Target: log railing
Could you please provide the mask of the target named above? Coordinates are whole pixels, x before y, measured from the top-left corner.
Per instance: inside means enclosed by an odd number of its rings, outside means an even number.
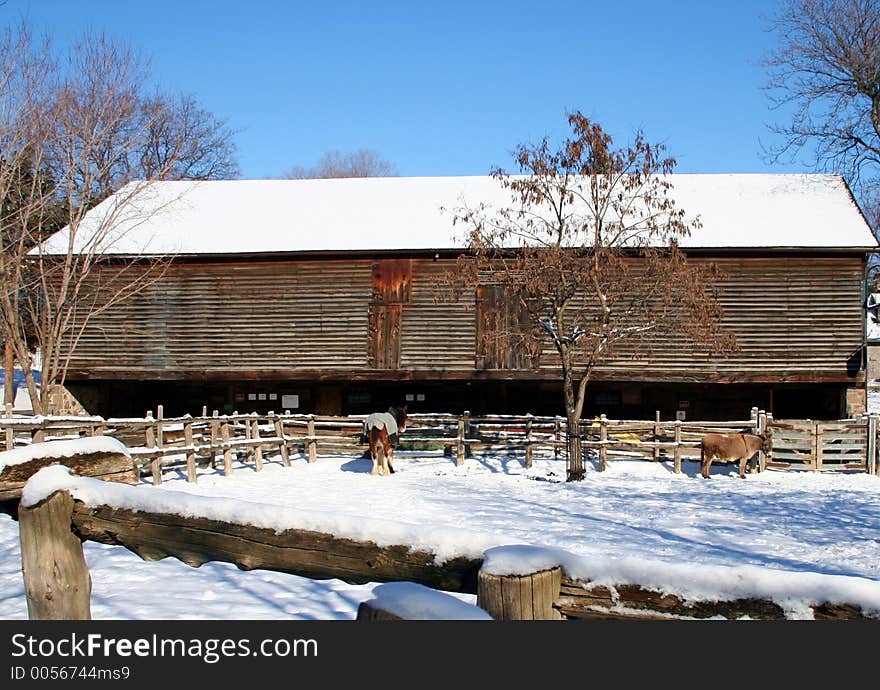
[[[319,455],[364,454],[367,448],[360,440],[364,416],[341,417],[298,414],[221,414],[203,408],[201,416],[165,417],[161,406],[143,418],[61,417],[4,417],[0,422],[6,448],[42,440],[106,434],[116,437],[129,447],[143,474],[159,485],[166,470],[184,470],[189,481],[196,481],[198,465],[220,466],[225,476],[233,473],[236,460],[253,466],[258,472],[268,458],[289,465],[292,457],[302,457],[313,463]],[[862,469],[872,473],[880,472],[877,460],[879,419],[872,415],[830,423],[817,423],[801,420],[772,420],[772,416],[754,407],[748,420],[734,421],[616,420],[602,416],[582,421],[580,431],[583,447],[597,454],[601,470],[610,459],[672,460],[675,473],[681,472],[681,461],[700,459],[700,439],[705,432],[770,432],[774,446],[770,457],[759,456],[759,468],[838,469]],[[443,453],[462,465],[468,456],[497,454],[522,456],[526,468],[531,466],[534,457],[559,457],[565,453],[567,426],[564,417],[489,415],[464,415],[439,414],[410,414],[398,449],[414,455]]]
[[[337,578],[352,583],[408,581],[451,592],[477,593],[477,604],[496,619],[641,618],[717,618],[786,619],[786,609],[765,596],[684,598],[630,581],[612,585],[572,577],[561,563],[552,562],[538,571],[510,575],[487,568],[483,558],[462,556],[439,562],[433,553],[400,545],[384,546],[309,530],[268,528],[204,517],[126,509],[102,504],[90,505],[74,499],[76,489],[58,489],[46,497],[19,508],[23,575],[30,619],[90,619],[91,580],[81,544],[86,540],[124,546],[148,561],[172,556],[194,567],[209,561],[231,562],[245,570],[266,569],[319,579]],[[815,592],[803,593],[814,618],[856,619],[880,617],[880,591],[861,595],[868,601],[866,610],[859,604],[817,598]],[[754,589],[760,592],[771,569],[755,571]],[[785,587],[786,601],[798,598],[796,587]],[[860,581],[860,591],[880,585]],[[737,586],[742,586],[745,575],[736,573]],[[100,482],[90,478],[77,478],[76,482]],[[123,487],[125,491],[140,492],[136,487]],[[824,584],[815,591],[831,592]],[[492,551],[522,547],[494,547]],[[553,549],[553,556],[566,553]],[[777,570],[773,576],[784,578]]]

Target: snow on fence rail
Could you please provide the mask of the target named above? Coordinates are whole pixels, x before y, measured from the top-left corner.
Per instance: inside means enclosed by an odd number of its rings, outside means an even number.
[[[65,466],[43,468],[27,482],[19,510],[23,575],[30,619],[89,619],[91,587],[82,540],[122,545],[148,561],[172,556],[193,567],[213,560],[233,563],[244,569],[267,569],[319,579],[336,578],[351,582],[412,582],[443,591],[477,593],[477,605],[496,619],[641,618],[880,619],[880,582],[866,578],[788,571],[756,566],[716,566],[582,557],[557,548],[497,544],[489,535],[467,534],[461,530],[366,519],[351,520],[331,513],[299,512],[294,509],[158,490],[148,492],[133,486],[71,475]],[[434,618],[449,615],[446,603],[416,591],[415,609],[431,608]],[[397,617],[405,617],[412,606],[401,607],[400,592],[393,594],[390,610]],[[379,596],[373,608],[389,609]],[[409,600],[415,594],[409,587],[404,593]]]
[[[261,470],[265,459],[279,460],[288,467],[293,455],[315,462],[319,454],[365,454],[367,447],[360,439],[364,416],[341,417],[297,414],[221,414],[203,408],[202,415],[165,418],[160,405],[155,416],[150,411],[145,418],[55,417],[0,418],[7,449],[39,441],[80,436],[111,435],[127,445],[141,472],[160,485],[164,469],[185,470],[188,481],[196,482],[198,465],[220,466],[225,476],[233,473],[236,459]],[[738,421],[659,421],[608,419],[605,415],[582,421],[579,431],[583,447],[598,454],[600,469],[604,469],[609,458],[638,458],[657,461],[671,459],[678,474],[683,460],[699,460],[701,435],[711,432],[770,432],[773,450],[767,457],[759,453],[758,467],[808,469],[859,469],[878,474],[878,419],[875,415],[833,422],[813,422],[809,420],[773,420],[772,415],[753,407],[749,419]],[[535,454],[558,458],[566,452],[567,423],[563,417],[496,415],[444,414],[410,414],[398,450],[413,454],[443,452],[460,465],[472,454],[522,455],[526,467],[531,467]]]

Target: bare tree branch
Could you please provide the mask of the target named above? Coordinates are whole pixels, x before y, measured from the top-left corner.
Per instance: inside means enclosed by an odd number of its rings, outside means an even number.
[[[528,352],[534,367],[547,343],[558,357],[569,429],[568,479],[582,479],[584,471],[577,432],[590,379],[596,367],[614,355],[615,348],[625,341],[639,351],[648,332],[675,334],[718,352],[734,348],[733,336],[720,328],[721,310],[714,287],[719,274],[713,265],[690,265],[677,242],[700,223],[687,220],[685,212],[676,205],[669,175],[676,164],[659,145],[650,145],[639,132],[630,146],[617,148],[600,126],[577,112],[568,116],[572,132],[555,150],[546,139],[536,145],[520,145],[515,153],[519,176],[496,170],[493,175],[510,194],[510,204],[494,209],[483,204],[452,209],[454,221],[467,227],[468,254],[461,255],[445,283],[454,289],[474,289],[486,295],[486,286],[495,286],[504,293],[499,302],[518,304],[515,318],[482,315],[487,340],[493,338],[502,351]]]
[[[349,178],[395,176],[397,174],[394,164],[382,158],[377,152],[367,149],[360,149],[350,153],[344,153],[335,150],[327,153],[312,167],[294,166],[284,176],[289,179]]]

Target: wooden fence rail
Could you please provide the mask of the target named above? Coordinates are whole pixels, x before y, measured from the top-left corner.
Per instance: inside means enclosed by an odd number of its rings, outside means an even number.
[[[497,575],[483,572],[483,558],[459,557],[440,563],[432,552],[412,550],[404,545],[380,546],[370,541],[358,541],[319,532],[296,529],[272,529],[202,517],[130,509],[99,504],[89,505],[74,499],[68,490],[58,490],[34,505],[19,506],[22,569],[30,619],[79,620],[90,618],[91,581],[82,546],[84,540],[124,546],[148,561],[172,556],[195,568],[209,561],[231,562],[245,570],[266,569],[319,579],[337,578],[352,583],[410,581],[446,591],[476,593],[478,604],[497,619],[635,618],[738,618],[785,619],[785,610],[777,603],[759,598],[687,601],[638,584],[602,585],[570,578],[559,567],[524,575]],[[815,618],[864,618],[878,615],[853,604],[817,601],[811,605]],[[79,482],[100,482],[89,478],[79,478]],[[121,487],[134,493],[137,487]]]
[[[365,454],[367,446],[360,440],[364,416],[339,417],[285,413],[208,415],[206,408],[200,416],[165,417],[161,406],[143,418],[61,417],[0,417],[6,449],[42,440],[101,435],[113,436],[128,445],[143,474],[159,485],[166,470],[185,471],[188,481],[197,481],[198,465],[221,465],[224,475],[233,474],[236,459],[260,471],[267,460],[279,461],[288,467],[292,457],[301,456],[311,463],[321,454]],[[604,469],[608,459],[627,458],[672,462],[675,473],[681,472],[683,460],[699,460],[701,435],[710,432],[770,432],[773,447],[769,457],[759,456],[759,467],[880,472],[877,416],[827,422],[804,420],[778,420],[754,407],[748,420],[737,421],[618,420],[601,416],[583,421],[579,430],[583,448],[598,455],[600,469]],[[463,414],[410,414],[398,448],[412,455],[445,453],[461,465],[471,455],[519,455],[530,468],[534,457],[561,457],[566,453],[567,420],[560,417],[489,415],[479,416]]]

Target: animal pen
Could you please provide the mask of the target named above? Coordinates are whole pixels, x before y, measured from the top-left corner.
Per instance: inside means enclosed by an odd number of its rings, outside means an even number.
[[[7,417],[0,419],[6,450],[41,441],[103,435],[114,437],[127,446],[139,474],[160,485],[164,471],[185,472],[188,481],[196,482],[200,465],[220,469],[226,476],[234,472],[234,461],[245,462],[259,472],[268,458],[288,466],[298,456],[314,463],[319,455],[363,455],[367,447],[360,440],[364,417],[281,414],[208,414],[205,408],[201,416],[164,418],[161,405],[154,416],[150,411],[144,418],[58,417]],[[602,415],[597,419],[583,420],[579,430],[583,447],[595,455],[600,471],[613,459],[641,459],[649,461],[672,461],[674,473],[681,473],[682,461],[699,461],[701,436],[706,433],[730,432],[769,433],[773,445],[769,454],[758,453],[758,469],[843,470],[878,473],[878,415],[865,415],[853,419],[822,422],[807,420],[775,420],[771,415],[752,407],[749,419],[728,422],[615,420]],[[521,457],[526,467],[531,467],[534,456],[564,458],[568,430],[565,418],[529,416],[475,416],[440,414],[410,414],[398,448],[410,457],[443,452],[461,466],[470,455],[499,454]],[[5,480],[0,470],[0,495]]]
[[[58,474],[67,478],[44,498],[18,508],[22,546],[22,568],[31,619],[90,619],[91,583],[81,544],[87,540],[124,546],[148,561],[172,556],[193,567],[208,561],[231,562],[244,569],[267,569],[320,579],[337,578],[354,583],[408,581],[439,590],[477,594],[477,603],[495,619],[662,618],[787,618],[786,609],[769,596],[693,600],[667,594],[636,579],[611,586],[589,574],[589,563],[567,570],[578,558],[570,554],[553,567],[518,575],[493,572],[485,558],[460,556],[439,563],[434,554],[400,545],[385,546],[296,527],[274,529],[170,510],[152,511],[136,502],[143,491],[134,486],[119,486],[112,504],[94,498],[85,503],[75,496],[78,485],[88,487],[90,496],[99,496],[105,483],[92,477]],[[94,417],[3,418],[0,422],[8,449],[45,441],[103,436],[114,437],[128,447],[134,484],[144,477],[159,485],[165,473],[185,473],[188,481],[196,481],[199,468],[231,474],[243,461],[259,472],[266,462],[316,461],[319,455],[364,455],[359,439],[363,418],[281,414],[204,414],[198,417],[163,418],[162,410],[135,420]],[[877,418],[873,416],[830,423],[778,421],[754,408],[748,420],[724,422],[585,420],[580,431],[585,447],[593,451],[601,465],[618,458],[669,461],[679,473],[682,461],[698,459],[701,434],[712,431],[768,431],[774,440],[773,452],[760,463],[765,467],[877,471]],[[567,431],[563,417],[411,415],[400,445],[412,454],[448,455],[451,462],[462,464],[470,454],[515,454],[528,467],[536,457],[563,459]],[[876,616],[858,602],[817,601],[811,606],[814,619],[850,619]],[[363,621],[395,618],[393,612],[377,611],[366,601],[357,614]],[[5,474],[23,465],[11,465],[0,470],[0,498],[4,498]],[[160,489],[162,506],[181,494]]]

